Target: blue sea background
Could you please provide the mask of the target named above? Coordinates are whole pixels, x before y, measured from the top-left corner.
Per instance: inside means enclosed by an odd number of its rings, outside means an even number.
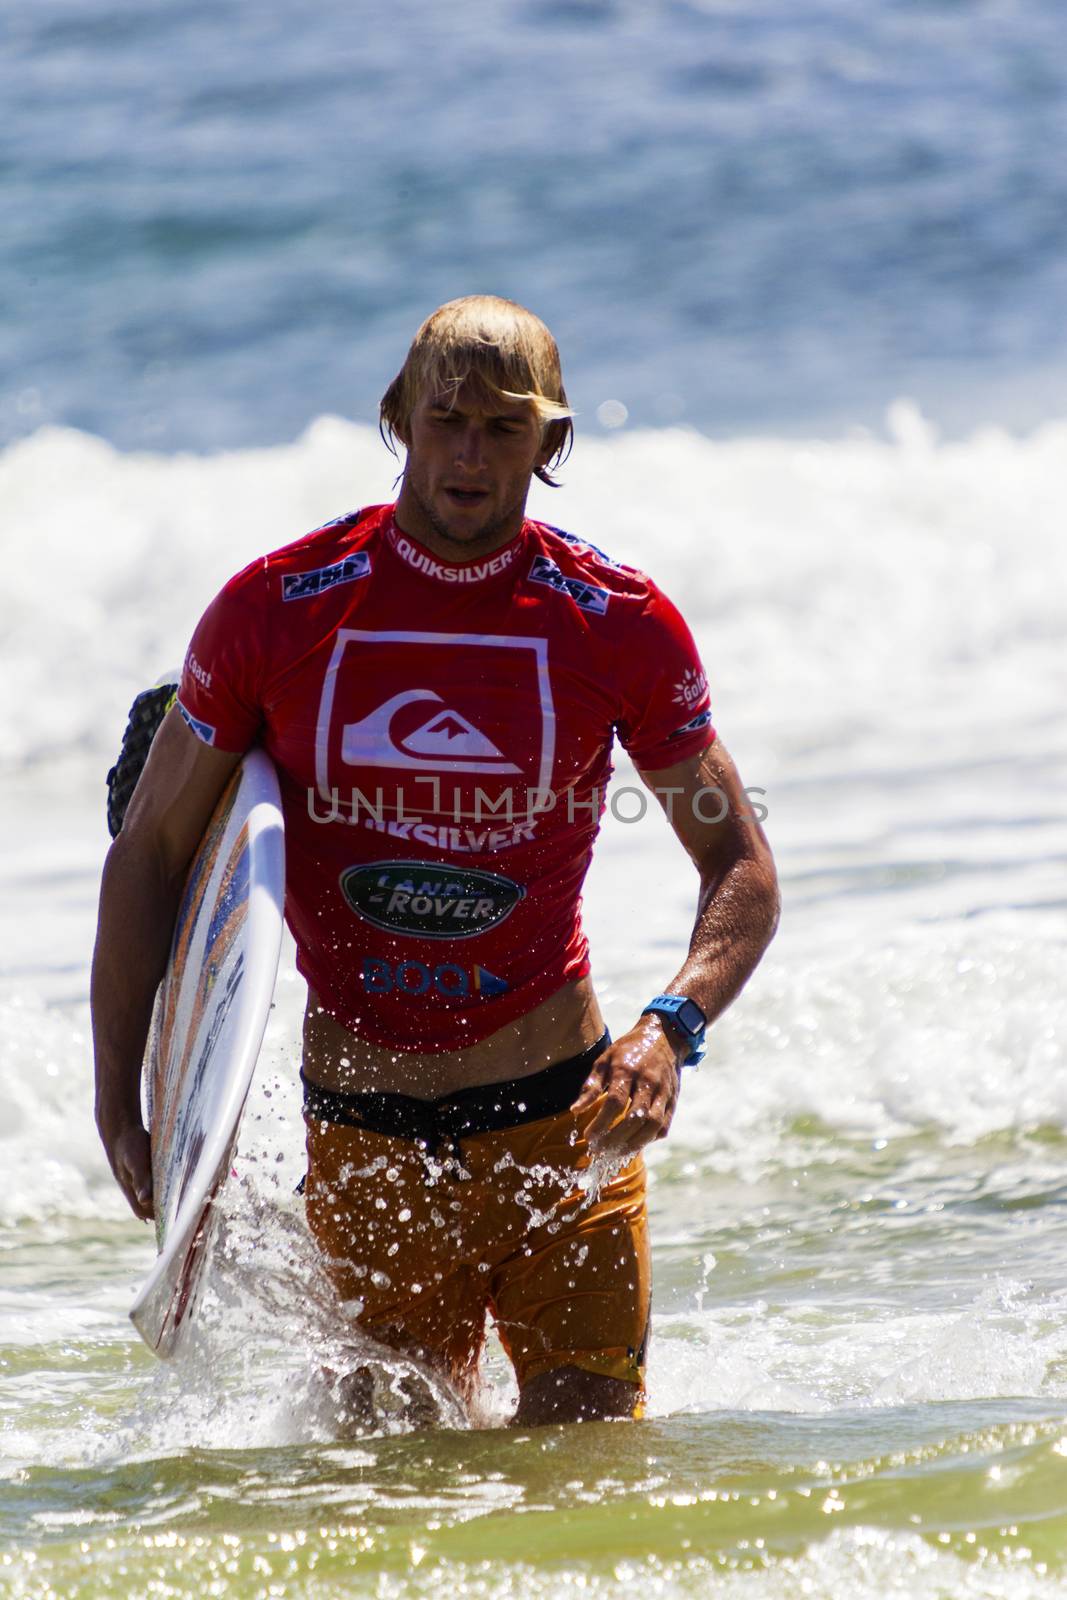
[[[1067,328],[1067,53],[1060,0],[527,0],[466,0],[462,6],[244,0],[7,0],[1,22],[0,443],[52,422],[89,430],[124,448],[205,450],[288,441],[324,411],[367,422],[416,325],[440,301],[477,290],[528,302],[556,331],[583,426],[598,430],[597,407],[647,425],[683,422],[720,434],[878,425],[892,398],[908,393],[950,431],[991,420],[1019,427],[1062,411]]]

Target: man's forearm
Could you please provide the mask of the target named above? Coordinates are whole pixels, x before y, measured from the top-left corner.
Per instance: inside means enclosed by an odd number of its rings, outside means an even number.
[[[167,881],[159,860],[128,844],[121,833],[109,852],[102,879],[97,939],[93,957],[91,1000],[96,1076],[96,1109],[101,1131],[126,1123],[140,1125],[140,1074],[156,989],[166,965],[181,886],[179,881]]]
[[[779,911],[779,895],[773,865],[761,857],[741,856],[734,859],[718,876],[702,883],[699,910],[690,943],[689,955],[670,986],[671,992],[683,992],[701,1006],[710,1023],[733,1002],[757,965],[775,932]]]

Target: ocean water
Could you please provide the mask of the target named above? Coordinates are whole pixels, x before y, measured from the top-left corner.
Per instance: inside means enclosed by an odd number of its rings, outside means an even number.
[[[1,27],[0,442],[53,422],[89,430],[127,448],[207,449],[289,442],[324,411],[368,421],[419,320],[449,297],[486,289],[533,305],[560,336],[574,402],[595,432],[599,407],[613,400],[644,426],[686,421],[714,432],[880,422],[886,405],[903,392],[960,434],[981,421],[1027,425],[1064,412],[1067,265],[1067,67],[1060,0],[536,0],[393,1],[387,13],[367,0],[225,0],[6,0]]]
[[[234,1596],[720,1596],[726,1600],[1043,1599],[1067,1586],[1067,1080],[1064,1070],[1067,739],[1064,61],[1054,0],[804,0],[518,3],[371,7],[13,0],[3,17],[0,272],[0,797],[0,1598]],[[92,1126],[87,972],[105,838],[103,782],[135,692],[179,660],[202,606],[244,561],[355,505],[389,497],[397,468],[373,430],[374,405],[418,319],[443,298],[478,287],[528,299],[559,332],[580,428],[562,491],[534,487],[533,511],[652,571],[683,606],[705,655],[720,734],[763,801],[783,883],[783,925],[756,977],[719,1026],[651,1166],[655,1293],[646,1421],[522,1432],[504,1427],[515,1392],[494,1345],[475,1416],[411,1430],[395,1366],[380,1365],[378,1427],[346,1437],[315,1378],[353,1353],[318,1282],[293,1187],[303,1168],[296,1074],[302,989],[287,948],[266,1045],[220,1215],[208,1296],[193,1345],[164,1367],[141,1346],[125,1315],[154,1247],[114,1189]],[[695,906],[693,873],[662,820],[639,809],[624,761],[585,898],[596,980],[616,1032],[677,966]]]

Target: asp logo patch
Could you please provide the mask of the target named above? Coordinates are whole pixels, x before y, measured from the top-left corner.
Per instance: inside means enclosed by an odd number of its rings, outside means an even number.
[[[216,727],[202,720],[193,717],[179,699],[176,704],[180,714],[192,731],[207,745],[214,745],[217,732]]]
[[[525,896],[526,888],[505,877],[474,869],[429,869],[426,862],[390,861],[351,867],[341,874],[340,885],[348,905],[367,922],[390,933],[428,938],[459,939],[474,937],[501,923]]]
[[[325,567],[307,572],[283,576],[282,589],[283,601],[299,600],[316,596],[339,585],[349,583],[368,576],[372,570],[370,556],[364,551],[359,551]]]
[[[569,596],[581,609],[598,614],[606,614],[611,592],[592,585],[582,580],[566,576],[554,561],[543,555],[536,555],[528,575],[530,581],[543,584]]]
[[[712,720],[712,712],[709,708],[694,717],[667,736],[669,741],[681,739],[692,733],[709,726]]]

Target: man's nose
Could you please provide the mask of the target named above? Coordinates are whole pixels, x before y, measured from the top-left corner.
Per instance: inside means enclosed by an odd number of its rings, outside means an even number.
[[[457,440],[456,464],[471,473],[482,470],[485,459],[484,446],[485,442],[484,429],[478,424],[470,422],[461,431]]]

